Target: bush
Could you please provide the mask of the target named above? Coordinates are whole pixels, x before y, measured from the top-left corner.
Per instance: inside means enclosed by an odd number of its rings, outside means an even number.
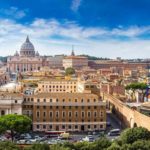
[[[95,149],[93,150],[102,150],[108,148],[111,144],[110,140],[109,140],[105,137],[103,137],[99,139],[92,144],[95,144]]]
[[[19,150],[19,147],[14,144],[15,143],[9,142],[0,142],[0,150]]]
[[[150,150],[150,142],[149,141],[145,141],[139,140],[141,141],[137,141],[132,144],[130,150]]]
[[[121,150],[121,148],[118,144],[114,143],[106,150]]]
[[[121,137],[122,143],[127,144],[131,144],[136,141],[139,140],[149,140],[150,138],[150,130],[149,132],[146,128],[140,127],[135,127],[137,128],[133,128],[129,129],[131,128],[125,130],[121,135]]]
[[[26,150],[50,150],[50,148],[48,144],[34,144],[29,148],[24,149]]]

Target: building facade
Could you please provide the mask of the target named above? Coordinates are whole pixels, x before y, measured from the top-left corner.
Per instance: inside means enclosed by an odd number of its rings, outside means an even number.
[[[22,108],[23,100],[23,96],[20,94],[16,94],[10,93],[12,94],[8,93],[2,93],[1,91],[0,96],[0,116],[10,114],[22,114]]]
[[[15,72],[22,72],[31,71],[40,70],[40,69],[43,65],[43,57],[39,56],[39,54],[37,51],[36,53],[33,45],[30,41],[28,37],[27,37],[25,42],[22,45],[20,51],[20,53],[16,52],[14,56],[9,56],[7,60],[7,71],[12,73]]]
[[[60,79],[61,80],[57,79],[59,80],[55,79],[49,79],[51,80],[40,81],[38,84],[38,92],[41,93],[49,93],[47,92],[52,93],[73,93],[77,92],[77,80],[72,80],[74,79],[70,80]]]
[[[70,131],[83,131],[104,130],[106,127],[106,110],[105,103],[101,101],[100,101],[98,96],[94,94],[80,93],[40,93],[38,94],[33,96],[27,97],[26,98],[23,105],[23,113],[32,115],[33,125],[33,130],[36,131],[59,130]]]
[[[76,69],[80,69],[86,67],[88,67],[88,58],[87,57],[79,56],[75,56],[74,52],[72,50],[72,52],[71,56],[68,56],[63,59],[63,66],[65,69],[70,67]]]

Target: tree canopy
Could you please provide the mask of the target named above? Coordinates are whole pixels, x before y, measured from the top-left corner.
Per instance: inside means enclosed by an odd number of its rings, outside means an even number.
[[[67,142],[62,144],[58,144],[50,145],[44,143],[44,144],[37,143],[30,146],[24,148],[18,146],[13,143],[9,142],[0,142],[0,150],[150,150],[150,131],[147,130],[147,129],[140,127],[135,127],[137,128],[132,128],[124,130],[121,134],[120,138],[119,138],[115,140],[111,141],[105,137],[102,137],[94,142],[83,142],[71,143]]]
[[[32,121],[31,120],[29,117],[22,115],[12,114],[8,114],[10,115],[5,115],[0,117],[0,133],[4,133],[5,131],[10,130],[11,132],[12,141],[13,141],[14,133],[24,133],[29,131],[30,130]]]
[[[75,74],[75,69],[70,67],[68,68],[66,68],[65,73],[65,75],[71,75]]]
[[[20,150],[18,146],[11,142],[0,142],[0,150]]]
[[[141,90],[145,90],[147,88],[147,84],[143,83],[137,83],[139,82],[135,83],[132,83],[128,85],[124,88],[126,88],[126,90],[131,90],[129,89],[134,90],[139,90],[137,89]]]
[[[150,140],[150,130],[149,132],[146,128],[140,127],[134,127],[136,128],[127,129],[123,132],[122,132],[121,136],[121,140],[122,142],[127,144],[131,144],[136,141],[139,140]]]

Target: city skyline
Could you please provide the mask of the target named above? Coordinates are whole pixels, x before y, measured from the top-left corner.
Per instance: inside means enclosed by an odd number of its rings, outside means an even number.
[[[114,0],[108,1],[97,0],[93,1],[89,0],[75,0],[69,1],[51,0],[47,0],[35,2],[35,0],[31,0],[30,3],[26,1],[10,0],[1,0],[0,17],[0,51],[2,56],[13,55],[16,50],[19,51],[22,43],[27,35],[29,35],[31,40],[35,46],[35,49],[42,55],[50,55],[65,54],[69,55],[71,51],[71,46],[74,45],[76,54],[86,54],[92,56],[114,58],[118,57],[127,58],[149,58],[150,43],[149,36],[150,30],[149,11],[150,2],[146,0],[139,0],[138,2],[134,0],[130,1],[125,1],[121,0],[115,1]]]

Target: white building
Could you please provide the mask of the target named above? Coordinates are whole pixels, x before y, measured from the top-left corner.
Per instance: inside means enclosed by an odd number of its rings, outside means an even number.
[[[22,110],[23,96],[20,94],[10,93],[6,92],[8,93],[0,93],[0,116],[10,114],[22,114]]]

